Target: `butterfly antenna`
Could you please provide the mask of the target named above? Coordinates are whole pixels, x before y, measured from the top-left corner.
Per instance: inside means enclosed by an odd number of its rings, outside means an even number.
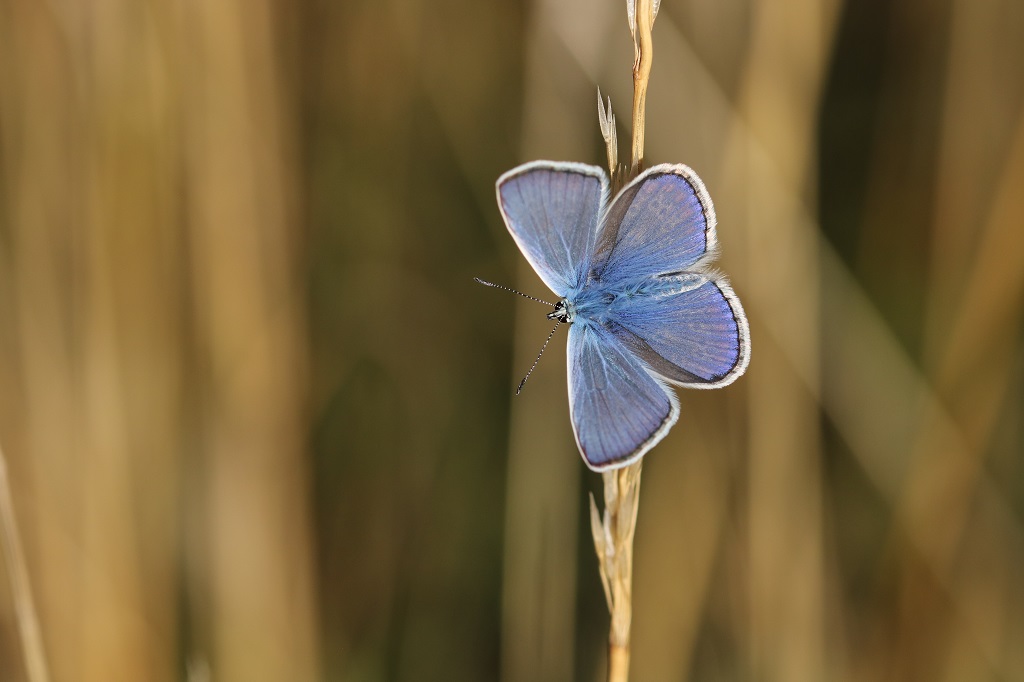
[[[519,395],[529,377],[532,373],[539,362],[540,359],[547,346],[561,322],[561,320],[557,320],[555,325],[549,334],[532,365],[527,373],[520,383],[516,391],[516,395]]]
[[[554,304],[518,291],[514,289],[498,284],[488,282],[476,277],[472,278],[477,282],[483,285],[500,289],[517,294],[528,299],[553,307],[555,307]]]

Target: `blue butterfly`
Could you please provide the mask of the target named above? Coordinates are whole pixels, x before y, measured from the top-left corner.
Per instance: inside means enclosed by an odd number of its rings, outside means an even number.
[[[723,276],[709,267],[717,252],[716,219],[712,202],[701,180],[688,166],[664,164],[652,167],[631,181],[610,201],[610,183],[602,168],[578,163],[533,161],[503,174],[496,184],[499,208],[513,238],[539,277],[561,299],[547,317],[570,325],[568,340],[568,375],[570,416],[577,444],[587,466],[596,471],[619,468],[639,459],[664,437],[679,417],[679,402],[669,384],[693,388],[717,388],[730,384],[746,370],[750,355],[749,326],[741,304]]]

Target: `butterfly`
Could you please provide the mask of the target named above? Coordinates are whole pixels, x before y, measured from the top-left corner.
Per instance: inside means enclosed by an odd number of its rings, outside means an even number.
[[[505,224],[522,253],[544,283],[561,299],[547,317],[569,325],[567,356],[570,417],[577,445],[587,466],[596,471],[619,468],[637,461],[663,438],[679,418],[679,402],[670,385],[706,389],[727,386],[745,372],[750,358],[749,325],[739,300],[724,277],[710,266],[717,254],[716,215],[709,194],[699,177],[685,164],[664,164],[651,167],[632,180],[611,199],[609,178],[600,167],[570,162],[533,161],[506,172],[496,182],[498,204]]]

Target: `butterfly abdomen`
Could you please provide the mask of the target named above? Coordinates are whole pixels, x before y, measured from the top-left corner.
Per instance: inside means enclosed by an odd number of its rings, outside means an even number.
[[[639,313],[656,314],[658,301],[664,298],[677,295],[698,288],[709,280],[705,275],[698,273],[675,273],[670,275],[660,275],[611,284],[595,282],[584,288],[570,300],[576,317],[590,320],[599,324],[605,324],[610,320],[615,320],[623,315],[628,316]]]

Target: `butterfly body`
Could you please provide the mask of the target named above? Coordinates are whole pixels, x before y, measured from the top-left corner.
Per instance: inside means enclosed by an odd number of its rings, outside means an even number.
[[[579,449],[589,467],[599,470],[621,467],[641,457],[663,437],[679,417],[678,400],[668,384],[700,388],[726,386],[743,373],[749,360],[749,331],[744,311],[725,279],[709,267],[717,252],[714,209],[703,183],[686,165],[659,165],[642,173],[611,199],[607,177],[600,168],[579,164],[541,161],[523,165],[503,175],[497,183],[499,205],[510,233],[539,276],[561,298],[548,317],[570,324],[568,358],[570,416]]]
[[[626,281],[618,281],[607,283],[595,278],[589,281],[577,291],[566,297],[562,302],[568,317],[564,322],[572,322],[578,320],[604,325],[629,319],[636,311],[638,305],[646,308],[646,302],[655,306],[659,299],[677,294],[691,289],[701,281],[701,275],[694,273],[680,273],[673,275],[656,276]]]

